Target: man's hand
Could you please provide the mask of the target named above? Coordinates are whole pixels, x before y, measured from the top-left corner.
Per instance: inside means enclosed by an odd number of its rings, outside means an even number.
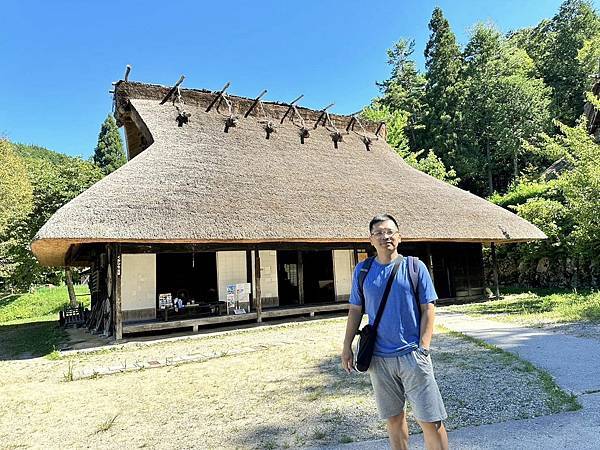
[[[343,369],[348,373],[350,373],[354,370],[352,346],[353,341],[360,324],[363,315],[361,306],[351,304],[349,308],[348,317],[345,334],[342,353],[341,357]]]
[[[354,362],[353,353],[350,347],[345,346],[343,349],[341,357],[342,363],[342,367],[347,373],[351,373],[354,369]]]

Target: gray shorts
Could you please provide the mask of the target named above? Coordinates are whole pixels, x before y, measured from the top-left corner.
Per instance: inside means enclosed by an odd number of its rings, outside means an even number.
[[[430,356],[426,356],[417,350],[402,356],[386,358],[374,356],[368,370],[374,390],[377,405],[380,417],[384,419],[398,415],[406,409],[406,398],[410,402],[414,416],[418,421],[427,422],[436,422],[446,419],[447,415],[437,383],[434,377],[433,368]]]

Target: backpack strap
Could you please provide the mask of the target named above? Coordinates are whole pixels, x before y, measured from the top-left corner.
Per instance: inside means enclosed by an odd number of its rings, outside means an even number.
[[[362,314],[366,313],[365,312],[365,306],[364,287],[364,283],[367,275],[374,261],[375,257],[374,256],[366,259],[364,262],[358,275],[359,295],[361,299],[362,309]]]
[[[412,284],[413,292],[416,296],[418,293],[418,289],[419,267],[419,258],[412,256],[408,256],[408,263],[410,279]]]
[[[419,291],[419,285],[418,281],[419,277],[419,258],[412,256],[408,256],[408,263],[409,275],[414,298],[416,305],[416,312],[419,322],[420,320],[420,302],[418,297]]]

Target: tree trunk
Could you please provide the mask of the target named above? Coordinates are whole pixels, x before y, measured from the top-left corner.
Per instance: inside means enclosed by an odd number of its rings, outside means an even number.
[[[66,266],[65,271],[65,279],[67,287],[69,298],[71,308],[72,307],[77,307],[78,305],[77,299],[75,293],[72,280],[72,275],[71,268]]]
[[[486,142],[486,151],[487,169],[488,179],[489,191],[489,195],[492,195],[494,192],[493,180],[492,171],[492,167],[491,156],[488,142]]]
[[[518,177],[518,157],[516,149],[514,152],[513,159],[514,181],[516,181]]]

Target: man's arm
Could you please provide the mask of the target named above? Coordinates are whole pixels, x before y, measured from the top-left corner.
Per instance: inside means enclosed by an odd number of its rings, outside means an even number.
[[[421,313],[420,330],[420,337],[419,346],[426,349],[430,348],[433,332],[435,313],[435,304],[433,303],[420,304]]]
[[[363,316],[361,305],[350,304],[345,335],[341,357],[342,361],[342,366],[345,371],[349,373],[353,370],[353,360],[352,343],[359,327]]]

